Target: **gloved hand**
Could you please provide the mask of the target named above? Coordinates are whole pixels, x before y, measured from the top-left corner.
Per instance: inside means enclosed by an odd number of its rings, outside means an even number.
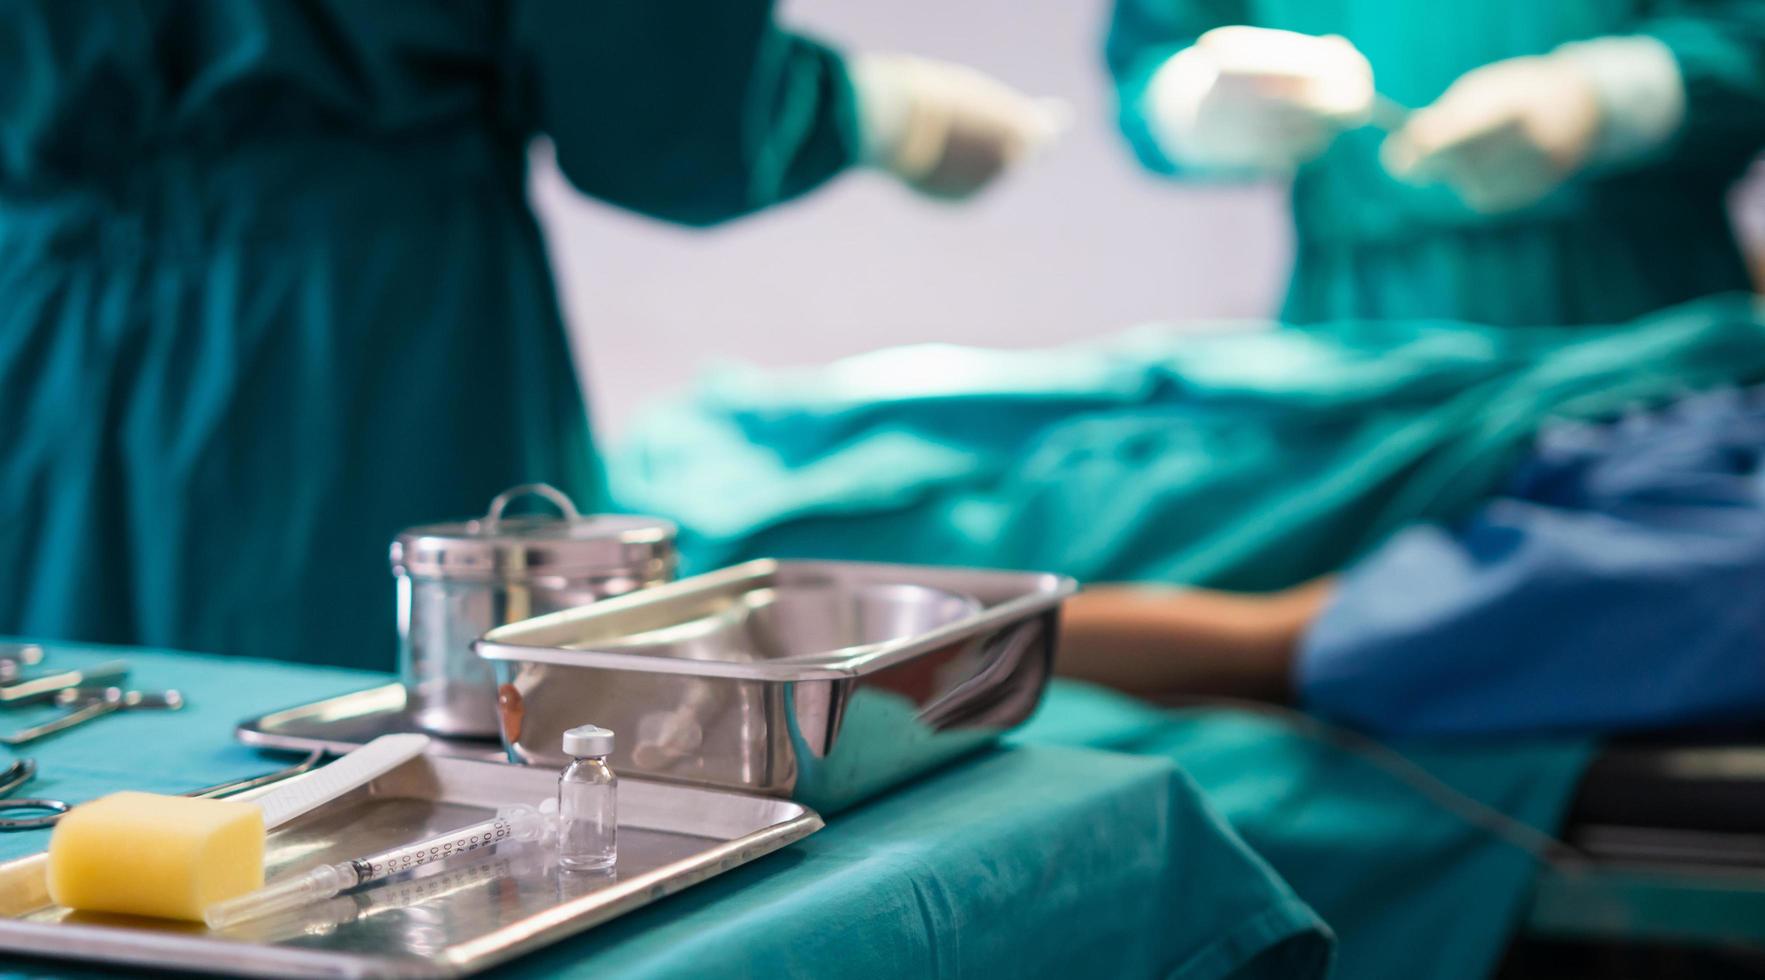
[[[1418,184],[1441,182],[1453,188],[1471,209],[1491,214],[1532,205],[1589,165],[1628,161],[1660,144],[1676,130],[1684,114],[1684,86],[1672,53],[1658,41],[1642,37],[1613,37],[1565,45],[1548,55],[1504,60],[1472,70],[1456,80],[1436,102],[1415,112],[1387,141],[1381,153],[1387,170],[1399,179]]]
[[[1340,131],[1366,123],[1374,98],[1372,71],[1367,59],[1345,38],[1241,26],[1212,29],[1157,69],[1148,85],[1144,110],[1160,147],[1177,163],[1205,170],[1274,173],[1289,171],[1324,151]]]
[[[1056,137],[1064,125],[1057,104],[1027,96],[970,67],[903,55],[865,55],[854,59],[849,67],[857,96],[865,162],[893,174],[919,192],[936,198],[959,199],[975,194],[1009,168],[1043,148]]]

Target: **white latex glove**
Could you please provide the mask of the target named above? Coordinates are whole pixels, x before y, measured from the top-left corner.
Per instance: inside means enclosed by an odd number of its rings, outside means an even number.
[[[1340,131],[1366,123],[1374,98],[1372,70],[1366,58],[1346,38],[1231,25],[1209,31],[1160,66],[1149,81],[1143,108],[1159,146],[1177,163],[1205,170],[1274,173],[1289,171],[1324,151]]]
[[[1580,170],[1595,164],[1619,163],[1647,152],[1670,137],[1684,117],[1684,87],[1674,56],[1662,43],[1646,37],[1612,37],[1566,45],[1545,56],[1514,58],[1486,65],[1463,75],[1434,103],[1413,113],[1403,127],[1386,141],[1382,154],[1386,168],[1397,178],[1419,184],[1441,182],[1451,186],[1471,209],[1491,214],[1535,204]]]
[[[934,198],[961,199],[980,191],[1006,170],[1047,146],[1065,126],[1059,102],[1031,98],[970,67],[904,55],[864,55],[851,60],[850,71],[857,98],[865,162],[892,174],[915,189]]]

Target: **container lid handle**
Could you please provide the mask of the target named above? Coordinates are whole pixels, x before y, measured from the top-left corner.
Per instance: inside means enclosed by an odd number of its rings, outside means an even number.
[[[513,487],[497,495],[492,501],[483,522],[487,527],[494,528],[501,522],[505,510],[512,501],[521,497],[531,495],[542,497],[557,507],[566,521],[575,522],[581,520],[581,515],[569,497],[557,488],[545,483],[529,483]]]

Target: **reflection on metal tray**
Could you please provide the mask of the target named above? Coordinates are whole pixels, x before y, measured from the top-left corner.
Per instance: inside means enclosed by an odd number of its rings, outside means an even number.
[[[849,587],[821,582],[752,589],[719,603],[704,615],[642,632],[591,643],[595,650],[694,661],[762,662],[781,660],[803,661],[844,655],[880,644],[910,640],[977,614],[983,607],[974,597],[917,585],[860,583]],[[586,648],[580,643],[572,643],[572,649]]]
[[[1051,674],[1060,603],[1075,589],[1071,580],[1052,575],[845,562],[780,562],[767,559],[492,630],[476,648],[497,665],[504,742],[513,761],[559,766],[561,732],[580,723],[596,723],[621,733],[612,764],[625,774],[790,797],[831,813],[983,744],[1030,716]]]
[[[0,949],[16,953],[168,969],[257,976],[368,976],[445,977],[469,974],[557,941],[789,844],[818,830],[822,820],[811,810],[785,801],[628,779],[620,787],[619,865],[615,876],[562,871],[545,848],[500,846],[436,865],[430,873],[212,934],[199,925],[70,912],[48,902],[42,854],[0,865]],[[268,858],[272,877],[279,870],[347,859],[485,819],[501,804],[539,799],[556,791],[554,771],[426,755],[272,833]]]
[[[239,742],[264,748],[306,752],[319,748],[340,755],[386,734],[421,731],[407,705],[405,687],[392,683],[266,714],[240,722],[235,732]],[[431,736],[431,753],[460,758],[506,761],[506,754],[497,741]]]

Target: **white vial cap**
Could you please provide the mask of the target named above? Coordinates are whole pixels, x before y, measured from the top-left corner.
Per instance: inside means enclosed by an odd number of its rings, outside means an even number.
[[[565,731],[562,740],[562,751],[573,758],[581,758],[610,755],[614,747],[614,731],[593,725],[583,725]]]

